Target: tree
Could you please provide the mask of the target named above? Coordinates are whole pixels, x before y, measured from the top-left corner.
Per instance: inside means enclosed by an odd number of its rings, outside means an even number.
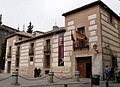
[[[33,26],[31,22],[30,21],[27,31],[27,33],[32,33],[34,31],[32,30],[34,26]]]

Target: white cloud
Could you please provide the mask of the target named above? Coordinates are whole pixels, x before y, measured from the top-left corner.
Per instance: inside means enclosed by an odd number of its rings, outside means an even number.
[[[19,24],[19,27],[22,28],[25,23],[26,29],[28,25],[30,21],[31,21],[34,26],[34,29],[37,30],[46,31],[51,30],[52,26],[55,24],[55,20],[57,22],[58,26],[64,26],[64,17],[62,17],[62,14],[66,12],[82,6],[94,1],[97,1],[95,0],[1,0],[0,5],[0,13],[3,14],[3,24],[5,24],[11,27],[17,28]],[[116,0],[101,0],[106,4],[114,11],[118,14],[119,12],[120,14],[120,1]]]

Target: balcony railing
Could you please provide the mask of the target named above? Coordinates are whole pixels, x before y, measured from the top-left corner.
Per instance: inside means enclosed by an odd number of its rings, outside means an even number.
[[[51,51],[51,46],[50,45],[46,45],[45,47],[44,45],[44,54],[46,55],[50,55]]]
[[[33,56],[34,54],[34,48],[30,48],[32,49],[29,49],[29,56]]]
[[[20,52],[16,51],[16,57],[19,57],[20,56]]]
[[[7,58],[11,58],[11,53],[9,53],[11,52],[7,53]]]
[[[78,49],[82,50],[87,48],[89,51],[89,43],[88,39],[83,41],[82,41],[75,44],[73,48],[75,49],[73,50],[80,50]]]

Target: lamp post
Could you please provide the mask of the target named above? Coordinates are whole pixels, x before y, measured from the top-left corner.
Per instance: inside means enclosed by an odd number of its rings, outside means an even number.
[[[98,55],[99,53],[99,51],[97,49],[97,45],[95,44],[94,43],[93,48],[97,53]]]

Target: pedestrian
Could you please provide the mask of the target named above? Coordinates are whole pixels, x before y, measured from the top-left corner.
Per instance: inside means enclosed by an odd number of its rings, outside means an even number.
[[[35,68],[34,71],[34,76],[36,79],[37,75],[37,68]]]
[[[109,80],[109,72],[110,70],[108,66],[106,66],[104,71],[105,75],[105,80]]]
[[[115,80],[114,72],[114,68],[111,68],[109,72],[110,76],[110,80]]]
[[[41,75],[41,69],[39,67],[37,71],[37,76],[40,77]]]
[[[115,69],[116,82],[119,83],[120,83],[120,71],[118,67]]]

